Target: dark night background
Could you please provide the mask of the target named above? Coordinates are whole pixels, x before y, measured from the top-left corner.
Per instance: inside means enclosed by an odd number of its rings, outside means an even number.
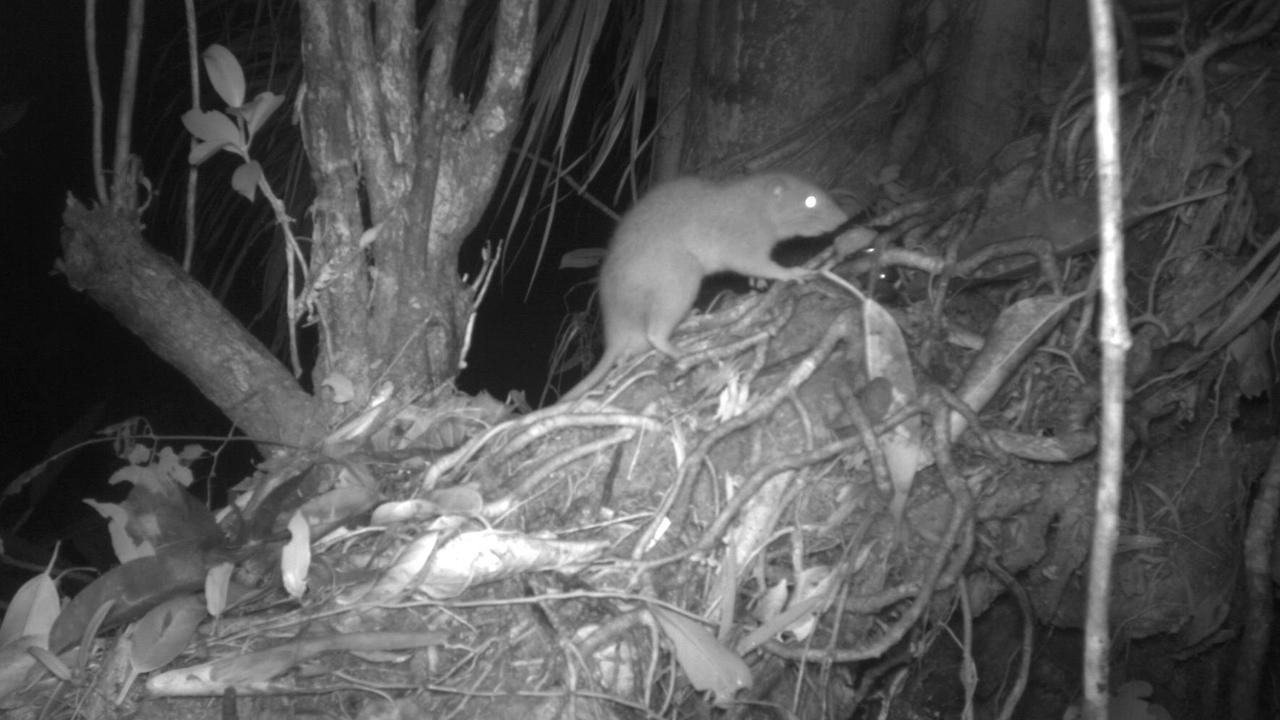
[[[108,314],[72,288],[56,270],[62,214],[68,193],[84,203],[93,201],[91,166],[91,108],[84,42],[83,0],[7,0],[0,28],[0,106],[27,101],[26,112],[13,127],[0,128],[0,333],[0,377],[5,385],[0,404],[0,489],[49,455],[52,443],[78,424],[94,430],[136,415],[146,417],[163,444],[182,446],[186,440],[164,441],[164,436],[223,436],[231,431],[230,423],[179,374]],[[554,347],[566,313],[585,307],[593,270],[558,271],[561,251],[602,245],[613,223],[603,213],[573,199],[567,190],[548,241],[555,250],[542,257],[537,275],[532,274],[542,227],[517,227],[506,252],[509,259],[485,302],[458,387],[469,393],[485,390],[500,400],[512,391],[524,391],[530,403],[538,404]],[[104,483],[121,463],[105,445],[85,450],[60,476],[56,491],[28,519],[22,536],[43,548],[49,538],[69,538],[62,552],[72,565],[114,563],[102,520],[80,498],[120,499],[124,492]],[[181,2],[151,2],[147,7],[134,148],[144,159],[144,174],[155,183],[162,170],[154,155],[170,150],[168,137],[144,128],[170,93],[155,86],[154,52],[164,43],[186,44]],[[104,136],[110,153],[126,0],[100,0],[98,49],[105,101]],[[195,469],[195,474],[225,488],[252,472],[250,445],[244,443]],[[498,213],[482,222],[462,255],[462,270],[475,273],[481,244],[508,234],[511,217]],[[243,270],[245,281],[228,304],[243,322],[248,322],[261,304],[260,266]],[[144,218],[156,246],[170,249],[176,236],[156,228],[167,211],[153,208]],[[615,164],[596,185],[607,204],[628,204],[612,194],[609,178],[618,176]],[[201,169],[202,187],[221,181],[215,166]],[[0,528],[14,522],[15,510],[0,502]],[[172,183],[160,189],[170,201],[186,192]],[[0,601],[14,590],[0,573]],[[204,108],[219,105],[205,85]],[[294,218],[306,215],[302,208],[293,207]],[[252,326],[263,341],[264,327]],[[200,48],[216,40],[201,37]],[[164,121],[178,123],[176,114]]]
[[[230,423],[191,384],[88,298],[72,289],[56,269],[62,213],[68,193],[84,203],[92,201],[91,132],[92,113],[84,45],[84,3],[23,0],[6,4],[6,19],[0,27],[0,105],[27,101],[26,113],[0,136],[0,221],[5,262],[0,263],[2,349],[0,373],[5,388],[0,417],[0,487],[49,456],[52,443],[78,424],[81,432],[73,441],[87,440],[86,433],[137,415],[148,419],[154,431],[161,434],[226,435]],[[71,563],[113,564],[102,520],[80,498],[121,499],[124,490],[105,486],[108,476],[122,464],[105,444],[78,451],[69,466],[60,470],[54,489],[24,522],[22,536],[38,543],[64,537],[63,558]],[[126,2],[99,3],[99,48],[105,109],[104,138],[110,142]],[[149,100],[147,53],[168,40],[156,26],[181,27],[181,3],[148,8],[138,106],[145,107]],[[198,469],[224,487],[250,471],[248,446],[242,443]],[[0,508],[0,523],[13,524],[28,502],[19,501]],[[150,137],[137,130],[134,144],[139,153]],[[18,547],[5,552],[25,555]],[[12,586],[0,591],[7,598]]]
[[[7,481],[43,456],[50,441],[93,405],[104,400],[122,408],[190,392],[184,380],[148,353],[141,343],[53,272],[59,249],[60,216],[68,192],[87,200],[90,188],[90,105],[85,63],[82,3],[10,2],[0,34],[0,104],[29,100],[26,115],[0,136],[0,208],[5,262],[0,263],[4,341],[2,374],[6,388],[0,425],[4,450],[0,471]],[[107,13],[123,3],[105,3],[102,10]]]
[[[68,192],[83,202],[91,201],[91,107],[84,46],[83,3],[19,0],[8,5],[7,21],[0,25],[0,104],[28,100],[30,105],[19,123],[0,134],[0,209],[6,260],[1,266],[3,295],[3,376],[6,388],[0,425],[0,475],[6,483],[47,455],[50,442],[98,404],[106,403],[96,427],[137,415],[147,416],[159,434],[223,434],[229,424],[182,376],[153,355],[140,341],[55,273],[62,211]],[[535,403],[546,378],[548,361],[570,294],[581,307],[590,270],[556,271],[557,256],[545,259],[536,284],[526,298],[529,268],[537,247],[514,244],[508,248],[509,268],[495,278],[460,386],[468,392],[485,390],[502,399],[510,390],[525,390]],[[154,71],[146,55],[163,43],[186,43],[180,4],[148,4],[140,80],[135,150],[144,156],[147,176],[155,182],[158,171],[150,157],[159,141],[145,133],[145,113],[159,101],[146,86]],[[107,107],[103,136],[110,142],[120,47],[125,1],[106,1],[99,4],[99,53]],[[579,247],[601,244],[612,222],[597,211],[578,213],[561,209],[554,237]],[[506,234],[509,218],[495,217],[481,224],[463,257],[464,270],[473,271],[481,241]],[[219,180],[207,167],[202,168],[202,187]],[[245,293],[250,314],[258,295]],[[206,85],[205,107],[217,105]],[[182,187],[167,187],[159,192],[182,195]],[[154,230],[155,209],[143,219]],[[108,471],[100,470],[89,481],[101,482]]]

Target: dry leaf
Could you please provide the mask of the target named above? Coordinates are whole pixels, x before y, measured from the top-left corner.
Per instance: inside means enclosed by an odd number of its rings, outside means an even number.
[[[1078,296],[1039,296],[1022,300],[1005,309],[997,319],[988,336],[983,348],[974,358],[956,394],[976,412],[980,412],[1003,385],[1017,370],[1023,361],[1057,325]],[[967,421],[958,413],[952,412],[950,425],[952,437],[957,437],[967,429]]]
[[[134,673],[149,672],[165,665],[180,654],[187,646],[197,627],[206,615],[205,605],[198,596],[190,595],[170,600],[155,607],[136,623],[133,630],[131,660]]]
[[[742,658],[717,641],[711,633],[697,622],[666,609],[655,605],[650,607],[651,612],[672,644],[677,661],[681,665],[694,688],[703,691],[712,691],[716,706],[728,705],[738,690],[752,686],[752,676],[749,668]]]
[[[291,538],[282,550],[281,565],[282,581],[287,592],[294,598],[299,598],[305,593],[311,557],[310,548],[310,531],[304,516],[299,512],[295,512],[288,525]]]
[[[21,638],[28,638],[34,645],[47,647],[49,631],[60,610],[58,594],[52,579],[47,573],[41,573],[32,577],[21,586],[10,601],[0,627],[0,647],[15,643]]]

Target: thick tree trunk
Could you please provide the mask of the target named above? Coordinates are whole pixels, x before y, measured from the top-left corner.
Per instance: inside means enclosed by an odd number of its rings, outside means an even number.
[[[332,282],[315,297],[322,324],[322,359],[316,370],[317,387],[335,375],[348,379],[359,403],[385,381],[404,393],[452,379],[472,299],[457,273],[458,249],[488,203],[519,120],[536,27],[535,3],[530,0],[504,0],[500,6],[484,95],[472,111],[450,83],[465,0],[445,0],[436,7],[428,74],[419,96],[412,55],[417,39],[411,1],[379,6],[376,29],[367,15],[371,6],[315,0],[303,3],[304,62],[307,72],[305,139],[317,188],[313,268],[329,271]]]
[[[870,176],[884,160],[881,154],[866,155],[865,147],[887,147],[888,104],[866,109],[855,122],[872,134],[868,142],[851,144],[845,122],[834,117],[843,100],[854,102],[889,68],[895,48],[893,28],[899,19],[902,4],[894,0],[852,3],[836,0],[801,3],[754,3],[750,13],[736,0],[705,0],[701,9],[697,70],[693,74],[682,166],[716,176],[785,165],[802,169],[819,181]]]
[[[985,171],[994,155],[1025,129],[1029,108],[1042,104],[1045,99],[1060,95],[1080,67],[1089,46],[1084,3],[1051,3],[1046,0],[994,0],[968,7],[969,14],[956,19],[957,32],[953,32],[953,61],[947,64],[941,107],[946,122],[937,124],[941,141],[966,178]]]

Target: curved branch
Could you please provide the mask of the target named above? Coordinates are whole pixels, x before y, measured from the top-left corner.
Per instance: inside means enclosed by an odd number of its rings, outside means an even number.
[[[483,96],[462,133],[444,135],[440,156],[442,160],[440,179],[448,184],[449,198],[452,202],[447,213],[433,213],[432,240],[445,244],[438,251],[453,257],[466,234],[474,227],[495,191],[508,150],[520,123],[527,83],[531,68],[534,42],[537,28],[537,3],[532,0],[502,0],[499,8],[493,51]],[[462,192],[464,177],[466,192]]]

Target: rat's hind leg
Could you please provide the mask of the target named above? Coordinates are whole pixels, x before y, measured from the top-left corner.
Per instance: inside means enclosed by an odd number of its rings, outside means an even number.
[[[694,304],[701,281],[701,272],[682,272],[673,270],[664,272],[665,277],[661,283],[661,289],[650,295],[650,306],[645,325],[645,336],[654,348],[673,359],[678,359],[680,352],[670,342],[670,335],[688,313]]]

